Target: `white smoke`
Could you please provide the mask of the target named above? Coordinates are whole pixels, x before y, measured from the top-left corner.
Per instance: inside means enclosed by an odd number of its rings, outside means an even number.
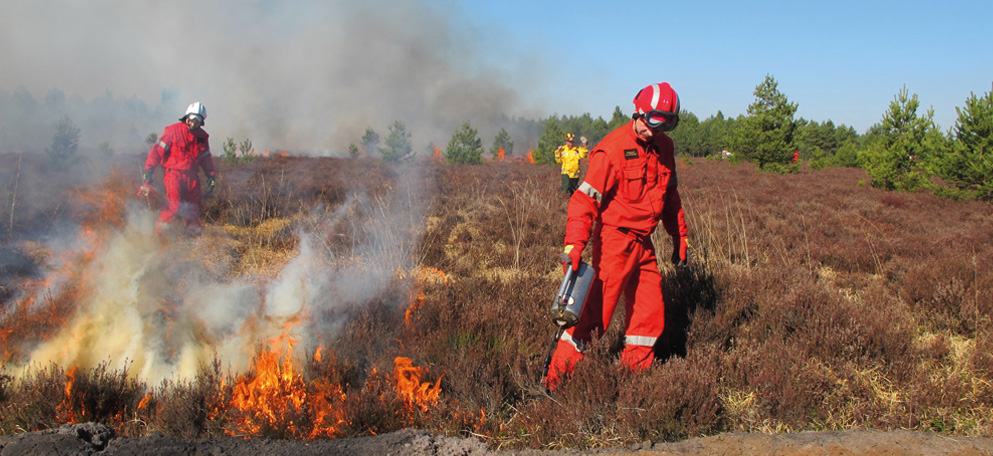
[[[413,136],[416,152],[430,142],[443,145],[463,121],[471,121],[487,144],[508,119],[540,114],[534,107],[551,105],[536,97],[549,82],[531,56],[532,50],[485,48],[474,43],[500,43],[499,39],[482,40],[474,34],[500,32],[468,22],[456,1],[309,1],[301,0],[244,2],[232,0],[209,2],[181,0],[164,3],[117,0],[0,2],[0,116],[6,125],[29,118],[35,126],[0,131],[0,143],[6,148],[30,135],[34,147],[46,145],[55,116],[68,109],[83,131],[83,142],[95,146],[107,141],[117,146],[161,131],[166,122],[174,122],[188,103],[198,100],[209,109],[206,125],[218,150],[224,138],[251,139],[258,150],[283,149],[342,155],[370,127],[382,135],[394,121],[402,121]],[[38,101],[34,105],[24,100],[23,88]],[[520,145],[534,138],[515,138]]]
[[[342,205],[318,217],[310,230],[300,232],[299,252],[273,277],[224,278],[231,258],[215,255],[208,244],[221,241],[215,231],[196,240],[155,236],[155,213],[142,205],[129,205],[125,227],[111,233],[85,266],[86,292],[78,305],[77,314],[51,337],[41,342],[31,353],[24,368],[57,364],[64,367],[92,368],[103,362],[113,369],[127,368],[136,376],[148,382],[189,379],[216,356],[227,367],[239,373],[248,368],[254,348],[287,332],[302,348],[315,348],[317,344],[331,342],[346,320],[347,312],[335,312],[362,305],[381,294],[398,274],[405,274],[413,265],[412,254],[421,234],[423,208],[411,192],[415,189],[425,191],[414,166],[398,176],[394,193],[381,200],[356,193],[348,197]],[[345,256],[320,246],[324,231],[357,213],[363,214],[360,242]],[[304,356],[304,350],[296,350],[296,356]]]

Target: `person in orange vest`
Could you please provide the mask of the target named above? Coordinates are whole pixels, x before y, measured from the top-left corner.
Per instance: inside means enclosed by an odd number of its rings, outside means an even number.
[[[688,230],[679,193],[673,141],[666,133],[678,125],[680,105],[677,94],[667,82],[649,85],[637,93],[633,101],[635,110],[632,121],[614,130],[595,146],[589,156],[589,167],[582,183],[569,200],[562,258],[564,268],[578,269],[585,246],[592,240],[592,266],[596,275],[590,293],[575,326],[566,330],[557,344],[544,382],[548,389],[554,391],[564,375],[571,373],[592,340],[605,332],[621,295],[625,295],[625,346],[621,354],[621,363],[635,370],[647,369],[655,358],[653,348],[664,327],[664,306],[656,252],[651,236],[660,221],[673,242],[672,262],[684,267],[689,260]]]
[[[188,106],[186,111],[177,123],[167,126],[149,151],[144,168],[142,189],[147,189],[151,187],[153,173],[161,165],[164,169],[163,183],[166,191],[167,205],[160,213],[155,230],[160,232],[167,227],[178,217],[186,224],[187,234],[194,236],[199,235],[202,229],[200,221],[201,185],[198,171],[203,170],[207,178],[206,185],[206,195],[211,194],[215,186],[215,170],[209,146],[209,135],[202,129],[206,116],[206,110],[202,103],[194,102]]]
[[[580,160],[586,158],[588,154],[587,143],[587,138],[581,137],[582,146],[576,147],[574,143],[575,134],[569,133],[565,136],[566,144],[561,145],[554,151],[555,161],[561,164],[562,180],[562,188],[567,194],[571,194],[578,188],[580,169]]]

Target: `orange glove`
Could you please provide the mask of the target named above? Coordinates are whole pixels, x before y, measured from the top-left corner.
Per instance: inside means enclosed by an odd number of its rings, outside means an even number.
[[[691,250],[686,237],[680,237],[676,238],[673,238],[673,253],[671,259],[672,263],[677,266],[686,266],[688,263]]]
[[[563,269],[566,273],[571,264],[572,271],[578,270],[581,260],[582,252],[586,246],[582,245],[574,245],[570,244],[565,246],[562,256]]]

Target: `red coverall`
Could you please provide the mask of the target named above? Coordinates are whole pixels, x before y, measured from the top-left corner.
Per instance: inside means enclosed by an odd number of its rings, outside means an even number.
[[[215,172],[208,141],[209,135],[201,128],[191,130],[185,122],[178,122],[166,127],[159,139],[151,148],[145,164],[146,175],[150,175],[159,164],[164,168],[164,182],[168,204],[159,214],[157,230],[160,230],[173,221],[177,215],[185,221],[188,230],[198,234],[200,230],[200,221],[201,187],[198,175],[199,169],[203,169],[207,176],[213,176]]]
[[[554,351],[545,385],[554,390],[561,374],[571,373],[575,364],[583,357],[582,351],[594,336],[600,337],[608,327],[622,291],[625,297],[625,347],[621,355],[621,362],[635,370],[649,367],[654,358],[653,346],[664,329],[664,306],[661,289],[661,276],[657,265],[655,247],[650,238],[660,219],[667,233],[675,239],[685,238],[688,234],[677,186],[673,140],[660,131],[647,143],[636,135],[632,122],[613,131],[598,144],[590,155],[588,172],[579,188],[571,197],[568,207],[565,243],[581,250],[586,245],[595,226],[592,254],[592,265],[597,275],[577,325],[567,330]]]

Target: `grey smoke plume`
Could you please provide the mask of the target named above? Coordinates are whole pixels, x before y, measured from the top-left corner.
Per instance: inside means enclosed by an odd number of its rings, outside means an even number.
[[[251,138],[257,149],[286,149],[340,155],[370,127],[382,135],[393,121],[401,120],[412,134],[415,152],[430,142],[443,146],[463,121],[470,120],[487,144],[506,119],[539,114],[533,107],[541,106],[542,68],[524,51],[478,46],[473,43],[501,41],[479,39],[478,33],[500,33],[466,21],[457,1],[402,1],[297,0],[136,2],[124,0],[57,0],[42,2],[0,2],[0,116],[6,125],[32,115],[18,104],[18,89],[34,96],[38,112],[72,108],[83,131],[83,144],[127,144],[161,131],[166,122],[174,122],[189,102],[200,100],[208,108],[207,128],[216,154],[224,138]],[[55,121],[37,117],[33,129],[0,129],[0,140],[30,136],[43,147],[50,136],[39,128]],[[521,146],[529,138],[515,138]]]
[[[86,369],[105,363],[114,370],[127,367],[134,376],[152,383],[193,378],[199,368],[216,357],[235,372],[247,371],[254,349],[284,335],[296,341],[298,361],[319,344],[331,343],[348,318],[348,311],[382,295],[394,279],[408,276],[415,264],[411,256],[423,231],[425,208],[411,192],[426,190],[416,170],[400,174],[393,193],[382,198],[369,198],[359,192],[351,195],[339,206],[314,216],[314,223],[300,233],[299,251],[274,276],[224,279],[224,263],[233,259],[213,254],[211,245],[223,242],[218,233],[194,240],[170,238],[164,243],[154,233],[155,211],[134,203],[128,208],[126,225],[96,244],[55,238],[48,244],[58,257],[77,258],[82,250],[93,259],[85,264],[86,290],[76,304],[77,312],[53,334],[40,342],[21,366],[21,372],[52,363],[68,368],[74,366]],[[325,230],[356,214],[363,214],[362,225],[355,248],[341,255],[321,245]],[[65,269],[57,267],[44,276],[53,291],[42,294],[54,297],[64,279]],[[37,295],[32,299],[22,296],[15,300],[15,306],[37,305],[45,297]]]

